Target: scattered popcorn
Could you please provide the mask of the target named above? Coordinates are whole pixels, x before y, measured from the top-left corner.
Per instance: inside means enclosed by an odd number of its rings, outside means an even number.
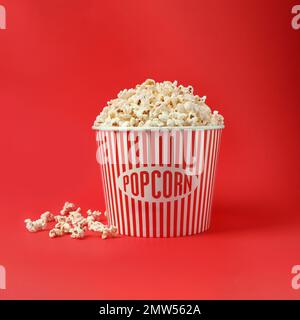
[[[86,218],[83,217],[80,211],[82,210],[79,208],[76,209],[78,210],[70,212],[67,221],[69,222],[73,225],[85,226],[87,223],[87,222]]]
[[[71,229],[71,225],[67,222],[58,222],[55,226],[54,228],[57,229],[59,229],[65,233],[69,233]]]
[[[64,234],[63,230],[62,230],[58,228],[54,228],[50,230],[49,233],[49,237],[51,238],[63,236]]]
[[[103,233],[102,232],[104,231],[105,227],[105,225],[103,223],[96,221],[92,222],[91,222],[88,227],[90,231],[99,232]]]
[[[117,228],[115,226],[111,226],[109,227],[105,227],[105,228],[102,233],[102,239],[105,239],[110,236],[111,237],[115,237],[117,234]]]
[[[50,222],[54,221],[54,216],[51,212],[47,211],[40,215],[40,218],[36,220],[27,219],[24,221],[26,226],[27,230],[31,232],[35,232],[43,230],[46,228],[48,222]]]
[[[54,226],[49,232],[49,237],[51,238],[64,236],[66,234],[70,234],[71,238],[78,239],[84,238],[86,230],[101,233],[102,239],[106,239],[108,236],[112,237],[116,236],[117,232],[117,228],[113,226],[106,225],[99,221],[102,214],[101,212],[97,210],[93,211],[89,209],[87,212],[86,217],[81,213],[81,208],[72,203],[66,202],[64,206],[59,215],[54,215],[48,211],[41,214],[40,218],[36,220],[26,219],[25,221],[25,225],[28,231],[32,232],[36,232],[45,229],[48,223],[55,222]]]
[[[106,239],[109,236],[113,237],[116,236],[117,232],[117,228],[115,226],[111,226],[109,227],[98,221],[94,221],[94,222],[89,223],[88,228],[90,231],[99,232],[101,235],[102,239]]]
[[[50,222],[54,221],[54,215],[50,212],[48,211],[46,212],[42,214],[41,214],[40,218],[46,221],[46,222]]]
[[[99,221],[100,217],[102,214],[100,211],[91,211],[90,209],[87,211],[87,215],[90,216],[94,217],[94,220]]]
[[[93,216],[89,216],[85,219],[87,220],[87,224],[88,228],[89,228],[91,224],[95,221],[95,218]]]
[[[65,202],[65,203],[62,210],[60,211],[61,215],[65,215],[72,211],[75,211],[77,208],[75,204],[69,202]]]
[[[46,227],[47,223],[45,219],[40,219],[42,218],[32,221],[31,219],[27,219],[24,221],[26,226],[27,230],[31,232],[36,232],[42,230],[44,230]]]
[[[86,227],[81,228],[80,226],[75,226],[75,227],[71,229],[71,238],[78,239],[83,238],[85,234],[86,228]]]
[[[55,218],[54,218],[56,222],[67,222],[68,218],[69,217],[65,216],[57,215],[59,216],[55,216]]]
[[[68,223],[64,223],[61,227],[64,233],[70,233],[71,231],[71,225]]]
[[[149,79],[132,89],[125,89],[118,94],[117,98],[109,101],[102,111],[97,117],[92,128],[96,129],[103,127],[151,127],[206,126],[218,126],[224,124],[224,118],[216,111],[212,112],[206,102],[206,96],[201,97],[194,95],[192,86],[185,87],[181,85],[177,86],[177,81],[171,82],[169,81],[159,82]]]

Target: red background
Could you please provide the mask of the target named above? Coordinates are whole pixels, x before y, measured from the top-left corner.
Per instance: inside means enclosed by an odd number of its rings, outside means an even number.
[[[300,264],[299,147],[300,30],[293,30],[291,25],[293,1],[238,1],[158,0],[146,1],[46,0],[0,1],[7,9],[7,30],[0,30],[1,180],[0,264],[7,270],[7,290],[0,290],[0,299],[15,298],[37,299],[48,298],[102,299],[107,298],[138,298],[249,299],[283,298],[300,299],[300,291],[291,288],[291,266]],[[96,144],[91,125],[101,108],[122,89],[133,86],[147,78],[158,80],[177,80],[185,85],[192,84],[198,94],[208,96],[208,104],[222,113],[226,121],[218,169],[211,230],[199,236],[175,239],[139,239],[126,237],[103,241],[92,235],[80,242],[69,238],[49,239],[47,233],[31,234],[24,229],[23,218],[34,217],[47,210],[59,210],[65,200],[77,202],[82,208],[105,209],[99,171],[95,158]]]

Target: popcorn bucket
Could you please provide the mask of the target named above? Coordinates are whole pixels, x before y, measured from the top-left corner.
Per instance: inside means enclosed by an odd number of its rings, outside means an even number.
[[[124,128],[120,127],[97,129],[96,136],[98,144],[97,155],[97,160],[100,166],[104,188],[107,216],[110,224],[117,226],[120,234],[124,235],[142,237],[176,237],[197,234],[207,230],[210,226],[212,202],[216,168],[223,125],[211,127],[149,128]]]

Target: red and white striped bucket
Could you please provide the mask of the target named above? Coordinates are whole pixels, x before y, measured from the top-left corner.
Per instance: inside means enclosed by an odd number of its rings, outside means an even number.
[[[211,209],[216,167],[223,126],[218,127],[186,128],[129,128],[104,128],[96,132],[98,145],[97,154],[97,159],[100,165],[104,187],[107,214],[109,223],[117,226],[120,234],[141,237],[176,237],[197,234],[209,229],[211,218]]]

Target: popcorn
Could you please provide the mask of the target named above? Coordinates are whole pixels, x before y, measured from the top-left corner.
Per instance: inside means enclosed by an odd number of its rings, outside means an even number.
[[[218,115],[218,111],[214,111],[212,116],[211,119],[211,123],[214,125],[220,121],[219,119],[223,119],[221,120],[224,121],[223,115],[222,117],[219,113]]]
[[[102,233],[104,231],[105,227],[106,226],[102,223],[97,221],[93,221],[89,224],[88,229],[91,231],[98,232]]]
[[[91,211],[90,208],[87,212],[88,217],[92,217],[95,219],[93,220],[99,221],[100,217],[102,214],[101,212],[96,210],[97,211]]]
[[[102,239],[106,239],[108,236],[112,237],[116,236],[117,232],[117,228],[113,226],[108,226],[99,221],[102,214],[101,212],[97,210],[93,211],[89,209],[86,217],[82,215],[81,208],[76,206],[72,203],[66,202],[64,206],[59,215],[54,215],[48,211],[41,214],[40,218],[36,220],[26,219],[25,221],[25,225],[28,231],[32,232],[36,232],[45,229],[48,223],[55,222],[54,226],[49,232],[49,237],[52,238],[64,236],[66,234],[70,234],[71,238],[78,239],[84,238],[86,230],[101,233]],[[106,217],[106,212],[104,214]]]
[[[59,237],[63,236],[64,234],[63,230],[62,230],[58,228],[54,228],[49,231],[49,236],[50,238]]]
[[[106,239],[109,236],[113,237],[116,236],[117,232],[117,228],[115,226],[111,226],[109,227],[98,221],[94,221],[96,222],[91,222],[88,227],[88,228],[90,231],[99,232],[101,235],[102,239]]]
[[[50,222],[54,221],[54,216],[51,212],[47,211],[45,213],[41,214],[40,218],[46,221],[46,222]]]
[[[172,82],[166,81],[159,83],[149,78],[143,83],[129,90],[125,89],[121,91],[115,99],[108,101],[107,105],[97,117],[92,128],[97,129],[103,127],[153,127],[204,126],[218,126],[224,124],[224,118],[216,111],[212,112],[206,102],[206,96],[201,97],[194,95],[192,86],[185,87],[181,85],[177,86],[177,81]]]
[[[68,220],[68,218],[64,216],[55,216],[54,220],[57,222],[54,227],[54,228],[49,231],[49,237],[53,238],[54,237],[58,237],[62,236],[67,233],[70,233],[71,229],[71,225],[67,222]]]
[[[58,215],[54,217],[54,220],[59,223],[62,222],[67,222],[68,218],[69,217],[63,216]]]
[[[62,231],[64,232],[62,233],[69,233],[71,230],[71,225],[67,222],[59,222],[55,225],[54,229],[58,229]]]
[[[25,225],[28,231],[33,232],[35,232],[43,230],[46,228],[48,222],[52,222],[54,220],[54,216],[51,212],[47,211],[42,214],[41,214],[39,219],[33,221],[30,219],[25,219]]]
[[[111,237],[115,237],[117,234],[117,228],[115,226],[111,226],[109,227],[105,227],[105,228],[102,233],[102,239],[105,239],[110,236]]]
[[[36,232],[42,230],[44,230],[46,227],[47,223],[45,219],[41,219],[42,218],[33,221],[30,219],[25,219],[25,222],[24,220],[27,230],[30,232]]]
[[[72,225],[85,226],[87,223],[86,217],[85,219],[80,212],[82,210],[79,208],[77,208],[76,211],[70,212],[68,218],[67,217],[67,222],[71,223]]]
[[[72,228],[70,232],[71,232],[71,238],[78,239],[80,239],[84,237],[86,229],[86,227],[81,228],[80,226],[74,226],[76,227]]]
[[[75,204],[69,202],[65,202],[65,203],[62,210],[60,211],[61,215],[65,215],[72,211],[75,211],[77,208]]]

